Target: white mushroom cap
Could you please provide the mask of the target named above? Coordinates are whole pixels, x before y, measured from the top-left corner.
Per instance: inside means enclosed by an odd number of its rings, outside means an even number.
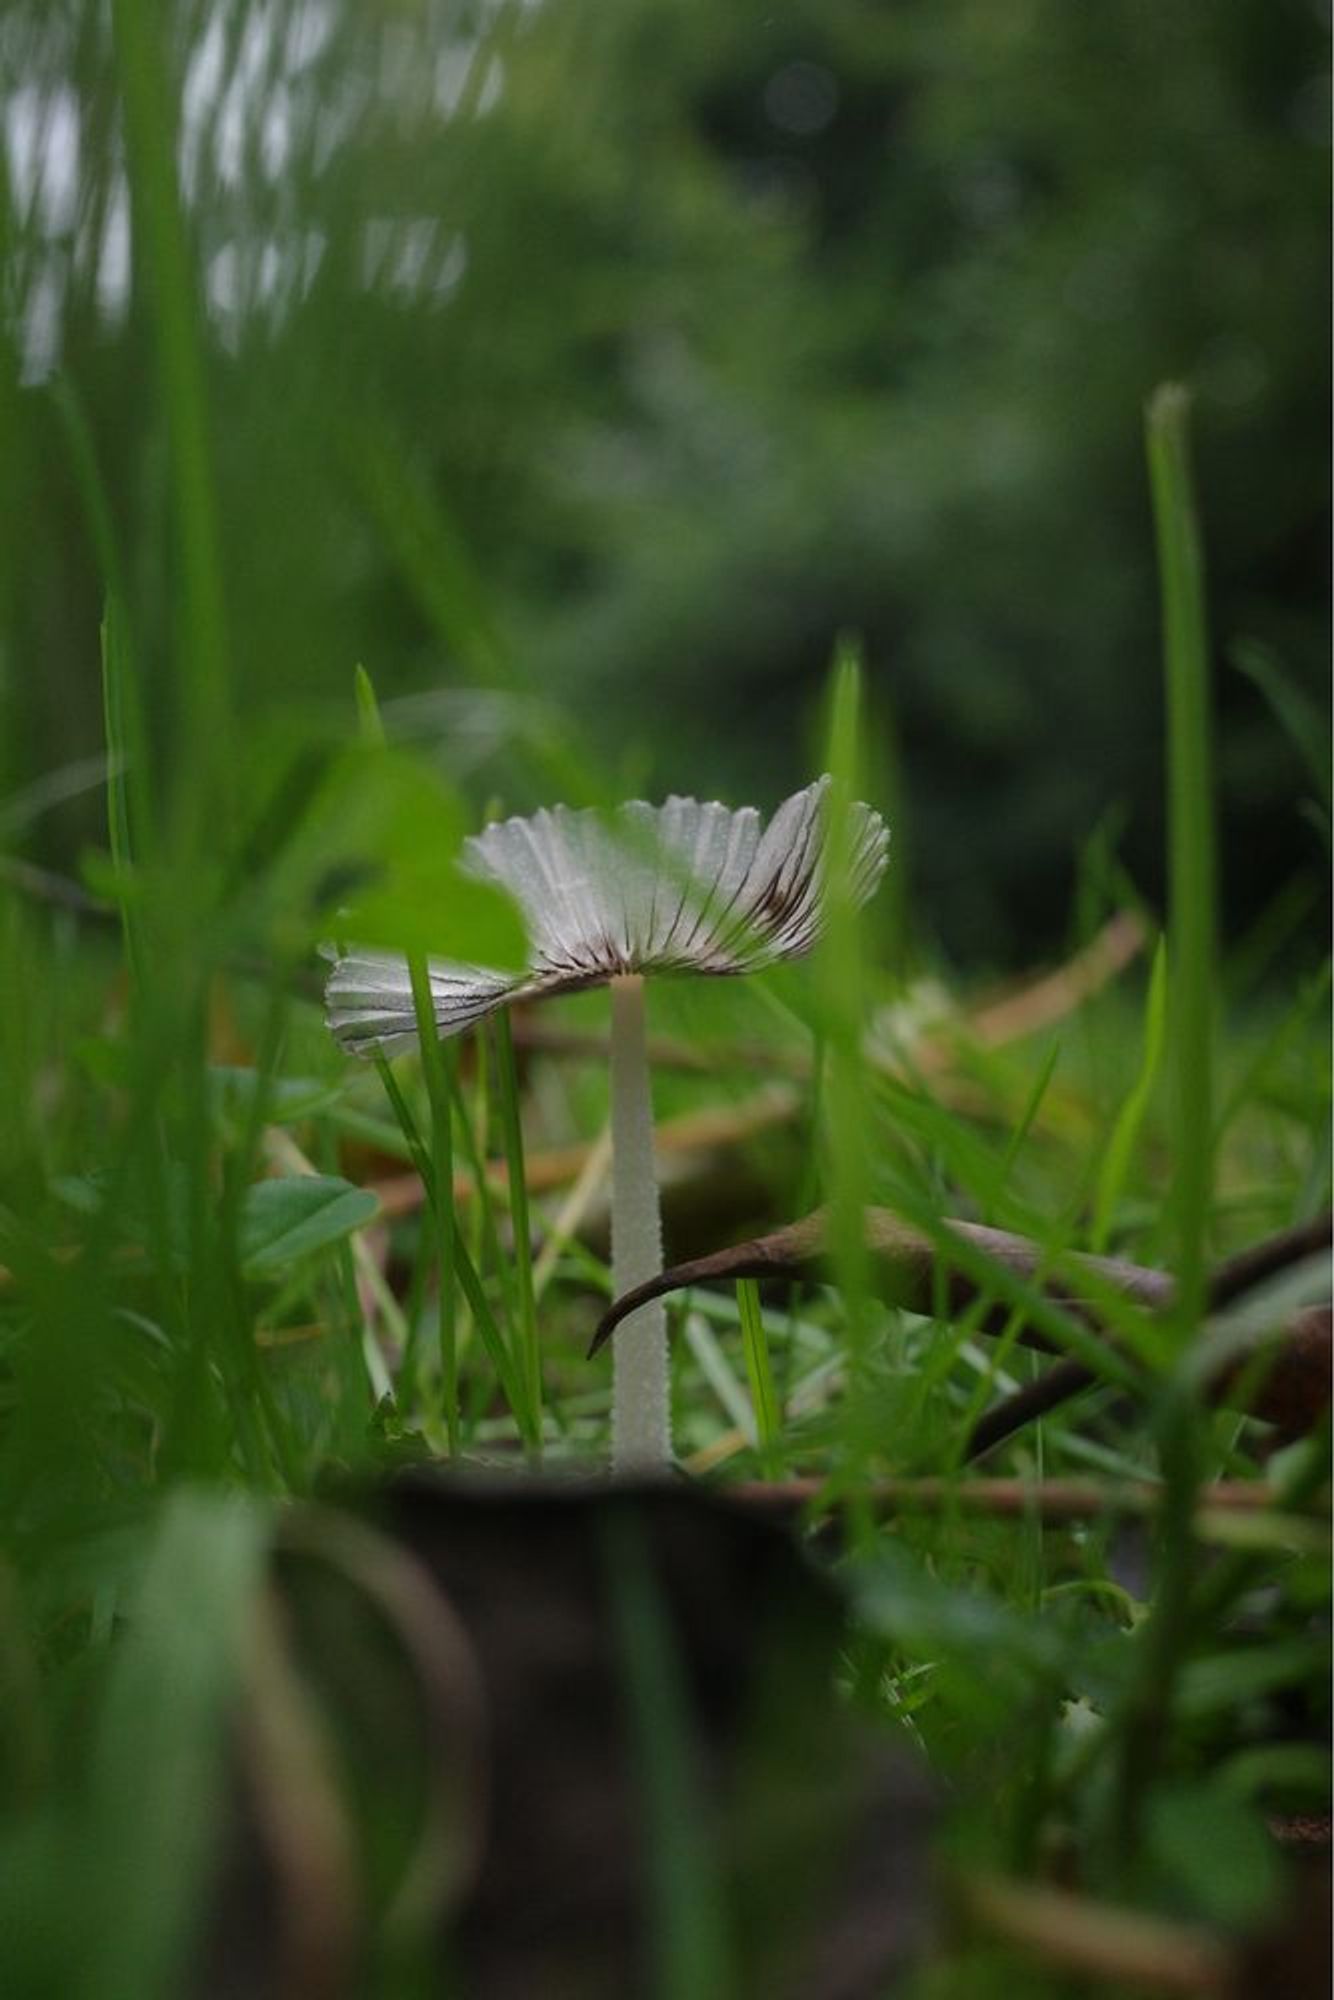
[[[807,952],[822,932],[830,778],[826,775],[784,801],[763,830],[757,811],[671,795],[661,807],[631,800],[610,816],[561,806],[494,824],[464,843],[468,871],[507,890],[522,909],[530,941],[528,968],[515,974],[432,959],[429,972],[437,1028],[442,1039],[461,1032],[511,1000],[574,991],[629,973],[734,976]],[[408,961],[395,953],[354,949],[337,958],[325,989],[329,1026],[341,1044],[355,1054],[398,1053],[417,1039]],[[889,833],[876,811],[859,802],[850,806],[848,883],[858,905],[874,892],[886,863]]]

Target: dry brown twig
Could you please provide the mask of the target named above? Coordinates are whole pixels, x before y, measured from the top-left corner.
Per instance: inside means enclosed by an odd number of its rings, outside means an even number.
[[[1158,1995],[1196,1996],[1196,2000],[1222,2000],[1232,1986],[1233,1958],[1224,1942],[1209,1931],[1105,1904],[1066,1890],[981,1874],[957,1881],[954,1892],[962,1912],[973,1925],[1028,1952],[1046,1964],[1100,1980],[1144,1988]]]
[[[950,1259],[950,1237],[1025,1285],[1038,1283],[1048,1300],[1096,1331],[1104,1331],[1105,1312],[1097,1302],[1110,1291],[1155,1313],[1171,1307],[1175,1285],[1169,1273],[1121,1260],[1069,1252],[1053,1270],[1050,1255],[1030,1239],[958,1219],[942,1217],[939,1240],[927,1235],[884,1208],[865,1213],[866,1240],[879,1292],[893,1304],[935,1318],[979,1310],[979,1329],[1000,1334],[1013,1322],[1013,1307],[1006,1299],[989,1300],[986,1284]],[[1240,1392],[1250,1412],[1294,1435],[1309,1427],[1330,1401],[1331,1331],[1329,1307],[1316,1305],[1294,1314],[1241,1360],[1231,1356],[1207,1384],[1215,1401]],[[822,1209],[785,1228],[674,1267],[613,1302],[599,1322],[589,1353],[596,1353],[626,1317],[647,1300],[693,1285],[748,1277],[804,1281],[822,1276],[827,1266],[828,1213]],[[1252,1247],[1217,1267],[1208,1284],[1208,1303],[1216,1311],[1276,1272],[1330,1244],[1332,1220],[1328,1214]],[[1097,1377],[1084,1363],[1067,1357],[981,1420],[970,1441],[970,1457],[990,1449],[1015,1429],[1090,1385]],[[1027,1324],[1018,1332],[1021,1342],[1050,1351],[1054,1343],[1041,1329]],[[1268,1354],[1268,1367],[1255,1367],[1257,1352]]]

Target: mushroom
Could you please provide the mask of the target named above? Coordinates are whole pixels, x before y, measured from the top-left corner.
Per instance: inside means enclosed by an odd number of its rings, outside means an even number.
[[[830,780],[827,774],[781,803],[765,829],[757,811],[673,796],[659,807],[632,800],[608,816],[561,806],[490,825],[464,843],[467,868],[512,893],[526,919],[530,943],[528,969],[515,974],[433,959],[428,969],[436,1026],[442,1039],[462,1032],[509,1002],[611,985],[612,1265],[618,1295],[662,1272],[662,1243],[645,1032],[644,977],[661,974],[739,975],[809,951],[823,929]],[[614,1353],[612,1457],[617,1472],[663,1469],[671,1458],[666,1319],[660,1300],[641,1307]],[[416,1044],[416,1022],[407,960],[391,953],[352,949],[336,959],[326,991],[329,1026],[341,1045],[355,1054],[394,1054]],[[859,905],[873,893],[885,865],[889,837],[881,817],[864,803],[850,804],[841,852],[847,856],[847,894]]]

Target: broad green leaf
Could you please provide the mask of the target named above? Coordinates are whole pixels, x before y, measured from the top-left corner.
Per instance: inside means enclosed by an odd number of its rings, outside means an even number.
[[[241,1209],[240,1244],[243,1273],[250,1278],[266,1277],[291,1262],[342,1239],[367,1222],[379,1208],[377,1195],[336,1177],[298,1176],[260,1181],[248,1190]]]
[[[1316,1742],[1276,1741],[1245,1747],[1218,1768],[1217,1785],[1230,1799],[1270,1804],[1280,1801],[1290,1809],[1323,1812],[1329,1797],[1329,1755],[1326,1747]]]
[[[1273,1839],[1256,1810],[1215,1783],[1161,1790],[1149,1799],[1144,1833],[1150,1860],[1191,1906],[1193,1914],[1236,1930],[1251,1930],[1273,1915],[1283,1887],[1282,1866]]]

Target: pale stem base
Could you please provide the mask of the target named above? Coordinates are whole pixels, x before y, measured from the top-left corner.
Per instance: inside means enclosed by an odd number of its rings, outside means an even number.
[[[611,981],[612,1022],[610,1059],[613,1166],[612,1223],[612,1273],[617,1296],[661,1272],[663,1267],[660,1211],[653,1143],[653,1122],[646,1045],[643,979],[635,974]],[[668,1347],[665,1306],[654,1300],[626,1318],[614,1341],[612,1454],[614,1471],[621,1473],[666,1469],[671,1461]]]

